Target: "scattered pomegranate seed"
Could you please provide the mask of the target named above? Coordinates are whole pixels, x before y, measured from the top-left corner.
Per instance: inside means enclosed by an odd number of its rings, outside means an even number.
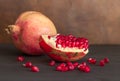
[[[85,66],[84,71],[84,72],[88,72],[86,73],[90,72],[90,67],[89,66]]]
[[[73,65],[72,62],[67,62],[68,67],[69,65]]]
[[[28,68],[32,67],[32,63],[30,62],[25,62],[27,63],[23,64],[23,66]]]
[[[18,56],[17,59],[19,62],[23,62],[25,58],[22,56]]]
[[[62,67],[61,66],[57,66],[56,69],[57,71],[61,71],[62,69]]]
[[[55,64],[55,61],[53,60],[51,61],[50,61],[49,65],[52,66],[56,65]]]
[[[78,68],[80,71],[84,71],[86,65],[80,64],[79,63]]]
[[[85,66],[88,64],[85,62],[80,63],[83,64]]]
[[[73,63],[73,64],[75,68],[78,67],[79,63],[77,62]]]
[[[60,71],[65,72],[69,70],[70,69],[66,66],[61,68],[63,69]]]
[[[92,58],[90,58],[89,57],[88,62],[92,64],[96,64],[96,59]]]
[[[39,68],[36,66],[32,66],[31,69],[32,72],[39,72]]]
[[[107,63],[109,63],[109,59],[108,58],[104,58],[104,62]]]
[[[87,62],[84,62],[80,64],[79,63],[78,68],[79,70],[84,72],[88,72],[86,73],[90,72],[90,67],[85,63]]]
[[[65,67],[66,65],[66,63],[62,63],[58,66]]]
[[[68,69],[70,70],[74,70],[75,69],[74,65],[68,65]]]
[[[100,66],[104,66],[105,64],[104,60],[101,60],[99,63]]]
[[[67,67],[66,63],[62,63],[60,64],[56,67],[57,72],[58,71],[65,72],[69,70],[68,65]]]

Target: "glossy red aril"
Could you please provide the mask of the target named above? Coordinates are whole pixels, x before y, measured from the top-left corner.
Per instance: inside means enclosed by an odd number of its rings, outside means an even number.
[[[32,63],[30,62],[25,62],[27,63],[23,64],[23,66],[28,68],[32,67]]]
[[[91,64],[96,64],[96,59],[94,58],[88,58],[88,62]]]
[[[79,70],[85,72],[90,72],[90,67],[85,63],[87,62],[84,62],[80,64],[79,63],[78,68]]]
[[[59,64],[59,66],[64,67],[66,66],[66,63],[63,63]]]
[[[100,60],[99,64],[100,66],[104,66],[105,64],[104,60]]]
[[[67,66],[69,70],[74,70],[75,68],[75,67],[72,62],[67,62]]]
[[[17,59],[19,62],[23,62],[25,58],[22,56],[18,56]]]
[[[108,58],[104,58],[104,62],[107,63],[109,63],[109,59]]]
[[[88,52],[88,45],[89,47],[88,42],[89,41],[85,38],[81,37],[76,37],[72,35],[66,35],[58,34],[54,36],[52,36],[44,35],[40,36],[40,43],[39,43],[41,47],[46,53],[48,56],[55,60],[60,61],[67,61],[65,62],[70,61],[75,61],[80,59],[84,57]]]
[[[73,64],[75,68],[78,67],[79,63],[78,62],[74,62]]]
[[[72,65],[74,64],[71,62],[67,62],[67,64],[66,62],[67,66]]]
[[[62,71],[62,67],[61,66],[57,66],[56,69],[56,71]]]
[[[84,71],[84,72],[88,72],[86,73],[90,72],[90,67],[89,66],[85,66]]]
[[[82,62],[84,63],[80,63],[78,66],[78,69],[83,71],[86,65],[86,62]]]
[[[68,65],[68,69],[70,70],[74,70],[75,69],[74,65]]]
[[[70,69],[66,66],[61,68],[63,69],[60,71],[65,72],[69,70]]]
[[[55,65],[55,61],[53,60],[52,59],[49,63],[50,66],[54,66]]]
[[[40,71],[38,67],[36,66],[32,66],[31,69],[32,72],[39,72]]]

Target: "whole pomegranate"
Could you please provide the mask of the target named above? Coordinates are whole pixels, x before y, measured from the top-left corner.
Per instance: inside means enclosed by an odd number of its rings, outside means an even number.
[[[18,17],[18,18],[15,23],[15,25],[9,25],[7,29],[5,29],[9,32],[7,33],[10,33],[14,43],[16,47],[25,53],[31,55],[41,55],[43,51],[42,50],[39,45],[39,37],[42,35],[46,35],[44,34],[51,35],[55,35],[57,32],[55,27],[52,21],[47,17],[41,13],[36,11],[27,11],[23,13]]]
[[[40,43],[39,43],[41,47],[46,53],[46,54],[52,58],[53,59],[59,61],[67,62],[70,61],[74,61],[78,60],[82,58],[87,54],[89,50],[88,49],[89,43],[88,45],[88,40],[86,38],[80,37],[76,37],[72,35],[65,35],[59,34],[54,36],[42,35],[41,38]]]

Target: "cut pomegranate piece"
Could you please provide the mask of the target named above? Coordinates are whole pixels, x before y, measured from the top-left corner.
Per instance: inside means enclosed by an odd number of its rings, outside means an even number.
[[[54,36],[52,36],[44,35],[40,36],[40,43],[39,43],[41,47],[46,53],[46,54],[52,58],[53,59],[59,61],[67,62],[70,61],[75,61],[80,59],[84,57],[88,52],[88,48],[89,44],[88,46],[88,41],[87,39],[82,37],[83,38],[72,36],[74,35],[69,35],[65,36],[65,35],[58,34]]]

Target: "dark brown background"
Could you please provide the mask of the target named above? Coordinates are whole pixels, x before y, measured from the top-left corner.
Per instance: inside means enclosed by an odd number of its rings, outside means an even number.
[[[71,33],[77,36],[83,36],[88,38],[91,44],[120,44],[120,21],[120,0],[0,0],[0,42],[3,43],[11,43],[10,37],[8,36],[4,30],[6,26],[10,24],[14,24],[15,21],[20,14],[25,11],[32,10],[40,11],[41,12],[47,16],[54,22],[59,33],[61,33],[66,34]]]

